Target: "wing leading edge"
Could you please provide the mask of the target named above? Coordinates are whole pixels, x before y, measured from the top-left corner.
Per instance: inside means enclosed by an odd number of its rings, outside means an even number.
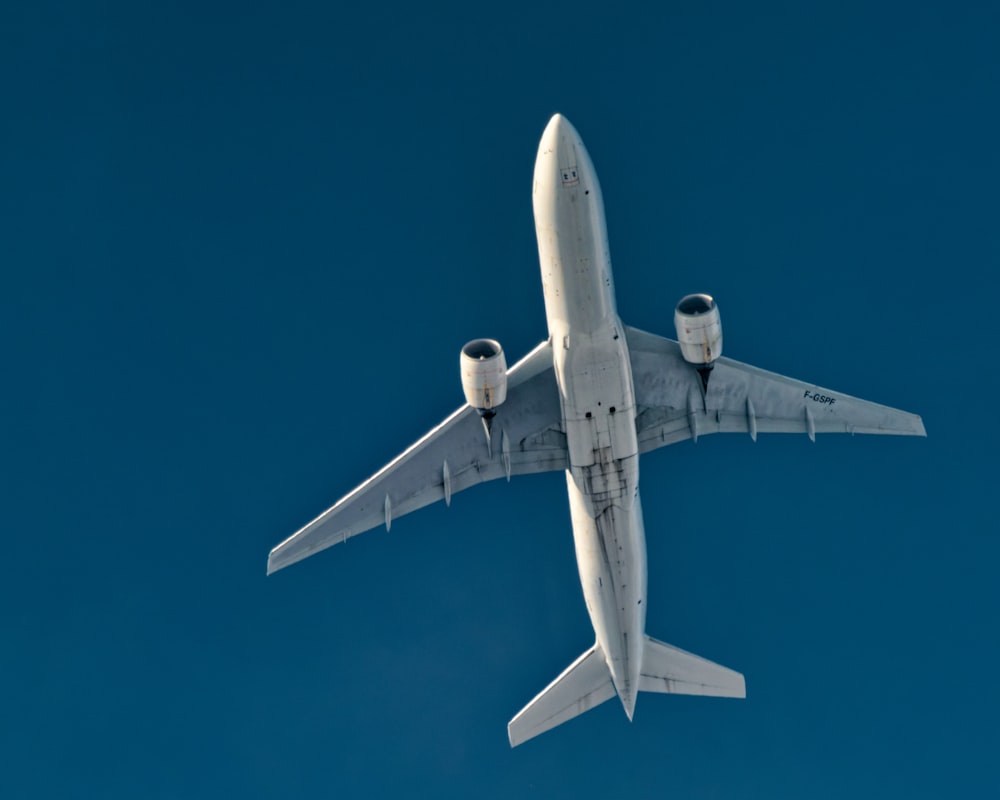
[[[270,574],[358,534],[384,524],[388,530],[394,519],[442,499],[449,503],[452,495],[479,483],[513,475],[565,469],[568,461],[558,388],[552,366],[552,351],[549,342],[543,342],[509,370],[507,399],[492,422],[492,439],[488,444],[482,422],[476,410],[465,404],[369,479],[271,551],[267,570]]]
[[[723,357],[714,362],[706,391],[696,370],[684,360],[675,341],[632,328],[626,328],[631,357],[637,404],[637,427],[640,453],[712,433],[736,432],[749,433],[755,440],[758,433],[805,433],[813,439],[817,433],[879,434],[927,436],[919,416],[786,377]]]

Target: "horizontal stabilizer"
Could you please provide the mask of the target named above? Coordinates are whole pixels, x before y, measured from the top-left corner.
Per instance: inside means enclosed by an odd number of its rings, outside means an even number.
[[[640,691],[740,698],[746,697],[744,676],[737,672],[647,636],[645,643],[639,687]]]
[[[614,696],[615,691],[603,652],[595,645],[583,654],[512,719],[507,727],[512,748],[593,708]]]

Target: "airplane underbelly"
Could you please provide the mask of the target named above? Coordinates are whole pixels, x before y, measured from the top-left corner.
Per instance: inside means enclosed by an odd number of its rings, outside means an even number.
[[[545,304],[550,334],[555,339],[565,336],[571,328],[576,333],[594,332],[617,314],[602,194],[595,169],[576,132],[568,127],[552,131],[552,136],[541,144],[535,167],[533,193],[533,206]]]
[[[595,333],[578,335],[571,329],[569,346],[554,351],[555,368],[561,392],[570,466],[567,479],[575,546],[582,587],[594,628],[618,692],[628,706],[638,689],[645,619],[646,559],[641,507],[638,497],[639,461],[633,381],[627,344],[617,332],[621,324],[615,319]]]
[[[561,395],[567,444],[571,467],[587,467],[602,463],[613,463],[637,454],[638,446],[635,423],[636,408],[630,358],[624,336],[620,336],[621,323],[616,318],[595,335],[571,334],[573,340],[562,347],[554,346],[554,364]]]
[[[588,497],[579,485],[579,470],[566,470],[577,561],[585,600],[597,638],[606,656],[618,693],[627,695],[637,691],[645,618],[646,583],[647,579],[645,543],[641,506],[637,491],[627,507],[610,501],[595,508],[593,497]]]
[[[637,691],[644,635],[646,576],[645,542],[638,492],[638,445],[635,422],[636,408],[630,356],[622,325],[617,315],[602,195],[593,164],[572,126],[549,126],[539,147],[534,176],[533,203],[546,312],[553,351],[554,370],[559,385],[569,460],[567,479],[577,558],[586,603],[619,695],[630,711]]]

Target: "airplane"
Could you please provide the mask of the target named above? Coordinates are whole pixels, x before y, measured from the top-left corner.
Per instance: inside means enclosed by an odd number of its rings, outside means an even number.
[[[602,194],[593,163],[577,131],[564,116],[555,113],[542,134],[534,169],[533,206],[549,337],[508,370],[501,345],[494,339],[468,341],[459,354],[465,404],[395,459],[269,553],[268,574],[382,524],[388,530],[399,517],[484,482],[544,471],[565,471],[579,575],[596,642],[508,722],[511,748],[571,719],[617,695],[631,721],[639,691],[745,698],[744,675],[646,635],[647,558],[639,486],[639,456],[655,449],[715,433],[792,433],[841,433],[927,436],[921,417],[756,368],[722,356],[722,330],[718,305],[707,293],[682,297],[675,310],[676,341],[624,325],[617,312]]]

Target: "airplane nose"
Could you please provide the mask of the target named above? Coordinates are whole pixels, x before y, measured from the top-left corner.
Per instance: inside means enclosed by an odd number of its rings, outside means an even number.
[[[556,113],[551,118],[546,127],[546,130],[552,129],[553,133],[556,133],[561,126],[568,123],[568,120],[560,113]]]
[[[572,227],[582,223],[570,222],[581,215],[593,215],[586,224],[603,228],[604,224],[603,204],[596,175],[588,153],[577,131],[566,117],[558,112],[550,118],[540,141],[536,159],[532,192],[536,223],[544,228]]]
[[[568,119],[560,113],[555,113],[549,121],[540,142],[536,164],[536,190],[541,183],[556,189],[560,187],[570,189],[579,187],[585,172],[590,173],[587,154],[579,135]]]
[[[571,141],[579,138],[575,129],[568,119],[558,112],[552,116],[543,133],[542,140],[543,144],[554,151],[559,149],[560,143]]]

